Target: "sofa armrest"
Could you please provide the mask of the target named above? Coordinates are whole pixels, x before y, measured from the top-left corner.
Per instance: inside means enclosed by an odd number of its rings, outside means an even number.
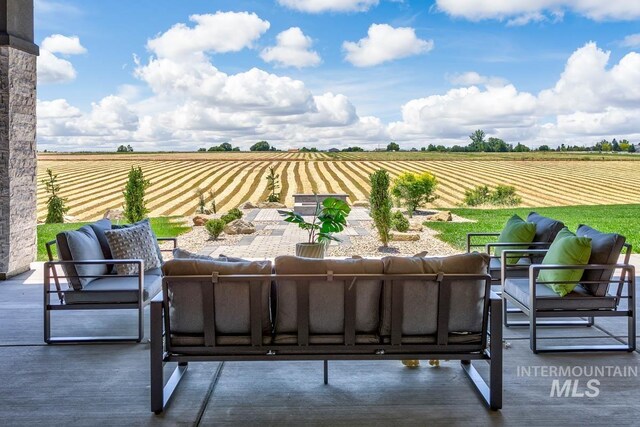
[[[485,248],[486,253],[491,254],[491,250],[495,248],[506,247],[521,247],[526,250],[529,247],[535,247],[541,249],[548,249],[551,243],[545,242],[532,242],[528,243],[518,242],[495,242],[491,243],[486,243]]]
[[[483,244],[473,244],[472,240],[476,237],[497,237],[501,234],[500,233],[492,232],[478,232],[474,233],[467,233],[467,235],[466,239],[467,243],[466,252],[469,253],[471,252],[471,248],[476,247],[482,247],[485,245]]]

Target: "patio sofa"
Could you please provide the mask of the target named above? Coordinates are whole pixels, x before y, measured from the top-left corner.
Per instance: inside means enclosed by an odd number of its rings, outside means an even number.
[[[159,267],[146,270],[142,259],[114,259],[105,231],[129,228],[135,226],[148,227],[154,246],[151,250],[157,253],[158,258],[162,261],[162,251],[157,242],[170,241],[176,247],[176,238],[159,238],[154,235],[147,220],[131,225],[115,225],[108,219],[103,219],[71,231],[65,231],[58,234],[56,240],[45,243],[49,260],[44,267],[44,342],[49,343],[124,342],[141,342],[144,336],[144,309],[152,298],[161,291],[162,272]],[[111,336],[53,337],[51,331],[51,312],[55,311],[104,310],[137,310],[138,324],[136,336]],[[134,266],[128,274],[117,274],[117,266]],[[57,248],[58,260],[54,260],[54,248]],[[63,288],[62,278],[66,281],[67,289]],[[56,295],[58,301],[52,301],[52,295]]]
[[[445,359],[460,360],[463,369],[490,408],[496,410],[502,407],[502,300],[490,290],[491,277],[486,273],[489,261],[488,255],[473,253],[440,258],[388,257],[381,259],[363,259],[319,260],[285,256],[278,257],[273,264],[269,261],[249,262],[226,262],[197,259],[175,259],[163,264],[163,291],[151,301],[151,410],[156,413],[162,412],[191,361],[261,361],[324,360],[324,383],[328,383],[328,360],[374,360]],[[489,362],[489,384],[485,381],[471,363],[475,359]],[[163,366],[169,362],[179,363],[165,383]]]

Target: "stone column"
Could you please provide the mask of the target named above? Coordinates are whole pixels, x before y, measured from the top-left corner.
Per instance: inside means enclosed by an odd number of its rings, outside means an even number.
[[[37,180],[36,125],[36,58],[38,54],[38,47],[34,44],[33,23],[33,0],[0,0],[0,280],[28,270],[36,254],[36,202]]]

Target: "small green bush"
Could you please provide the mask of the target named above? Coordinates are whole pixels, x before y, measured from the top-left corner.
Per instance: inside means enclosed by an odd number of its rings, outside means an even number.
[[[517,195],[515,186],[502,185],[498,185],[492,193],[491,196],[491,200],[492,204],[502,206],[516,206],[522,203],[522,199]]]
[[[419,207],[436,199],[435,192],[437,185],[437,180],[435,176],[429,172],[415,173],[406,172],[399,175],[394,181],[391,189],[391,193],[397,200],[399,205],[406,207],[410,218],[415,212]]]
[[[233,208],[235,209],[231,209],[227,214],[222,215],[220,219],[226,224],[227,224],[237,219],[238,219],[242,218],[243,214],[238,208]]]
[[[391,226],[391,214],[392,202],[389,192],[390,178],[388,172],[381,168],[370,175],[371,190],[369,200],[371,208],[370,212],[372,217],[380,239],[384,247],[387,247],[390,238],[389,233]]]
[[[477,206],[489,203],[490,197],[490,191],[489,187],[485,185],[480,185],[482,186],[477,186],[472,189],[465,190],[464,200],[464,204],[468,206]]]
[[[397,211],[392,214],[392,228],[399,232],[405,232],[409,230],[410,226],[409,220],[399,211]]]
[[[49,224],[56,223],[64,223],[64,215],[68,212],[69,208],[66,205],[66,199],[59,196],[60,186],[58,183],[58,176],[53,173],[51,169],[47,169],[46,171],[48,178],[42,181],[45,186],[46,191],[49,195],[49,199],[47,201],[47,215],[45,223]]]
[[[493,191],[487,185],[482,185],[465,191],[464,204],[468,206],[493,205],[500,206],[516,206],[522,203],[522,199],[517,195],[515,187],[506,185],[498,185]]]
[[[210,236],[216,241],[220,235],[223,231],[226,224],[222,219],[211,219],[205,223],[205,227]]]
[[[125,201],[124,202],[124,218],[130,223],[134,223],[143,220],[149,211],[146,207],[145,194],[147,189],[150,185],[150,181],[145,179],[141,167],[134,167],[132,166],[128,176],[128,180],[123,193]]]

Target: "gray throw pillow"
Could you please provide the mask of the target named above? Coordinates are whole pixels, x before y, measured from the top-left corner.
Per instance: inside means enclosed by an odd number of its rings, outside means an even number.
[[[60,259],[67,261],[100,260],[105,260],[103,252],[96,234],[90,226],[84,226],[77,230],[61,232],[56,237]],[[96,276],[109,274],[109,272],[106,264],[88,264],[84,265],[65,265],[64,269],[66,276],[71,276],[67,280],[73,289],[79,290],[97,278],[78,278],[72,276]]]
[[[114,230],[107,230],[105,233],[114,260],[123,259],[141,259],[144,263],[144,271],[161,267],[161,262],[158,256],[155,246],[155,240],[148,227],[141,225]],[[115,268],[118,275],[132,275],[138,273],[138,267],[134,264],[116,264]]]
[[[154,243],[158,258],[162,263],[163,259],[162,252],[158,243],[157,238],[151,227],[150,220],[147,218],[132,224],[113,224],[110,229],[116,230],[133,227],[138,226],[142,226],[147,227],[153,238]]]

